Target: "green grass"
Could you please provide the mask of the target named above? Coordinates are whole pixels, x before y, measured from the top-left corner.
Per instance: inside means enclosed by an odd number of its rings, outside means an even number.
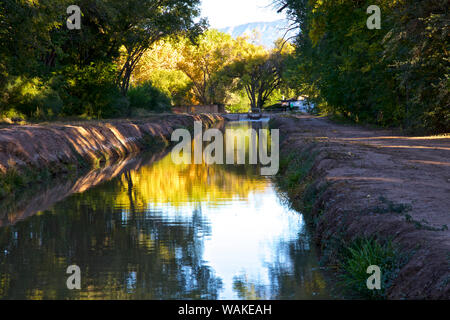
[[[343,289],[345,293],[354,298],[369,299],[384,299],[386,295],[386,291],[389,287],[397,275],[400,268],[406,262],[407,258],[399,252],[398,248],[396,248],[390,240],[382,241],[372,238],[358,238],[341,247],[338,260],[339,280],[339,284]],[[381,290],[369,290],[367,287],[367,279],[372,275],[367,273],[367,268],[373,265],[380,267],[381,273]]]
[[[290,153],[287,157],[282,157],[280,161],[280,172],[282,172],[283,180],[279,181],[289,190],[296,189],[294,188],[306,178],[307,178],[314,164],[315,157],[317,156],[317,152],[313,151],[314,146],[312,146],[306,150],[302,152],[295,152]]]
[[[313,184],[314,179],[311,175],[311,170],[314,164],[317,153],[314,149],[314,145],[312,145],[302,152],[294,151],[286,156],[282,156],[280,160],[280,168],[279,173],[276,178],[277,185],[282,194],[292,208],[305,214],[309,214],[317,197],[327,188],[324,187],[317,191]],[[310,216],[306,217],[309,221]]]

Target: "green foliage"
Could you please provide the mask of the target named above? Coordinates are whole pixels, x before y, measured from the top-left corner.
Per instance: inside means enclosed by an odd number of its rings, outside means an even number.
[[[130,103],[130,107],[133,109],[141,109],[149,111],[166,111],[170,110],[171,105],[171,101],[169,97],[163,92],[153,86],[149,81],[138,86],[133,87],[129,90],[128,95]]]
[[[450,61],[448,53],[449,45],[449,20],[448,1],[423,1],[419,2],[409,0],[402,5],[396,7],[390,19],[392,27],[386,35],[384,47],[385,51],[384,60],[390,64],[390,69],[393,73],[398,86],[401,102],[404,106],[405,114],[405,125],[412,128],[425,128],[432,132],[448,132],[450,128],[450,97],[449,93],[450,83]]]
[[[251,105],[262,105],[279,99],[284,95],[293,96],[292,91],[281,78],[281,69],[288,54],[292,50],[292,46],[286,45],[281,49],[281,41],[277,42],[277,48],[271,51],[251,43],[245,38],[234,39],[229,35],[212,29],[192,40],[187,37],[180,37],[176,40],[164,39],[154,44],[151,49],[145,52],[137,67],[132,80],[133,84],[140,84],[150,80],[154,86],[163,91],[170,97],[174,105],[213,104],[225,104],[229,112],[247,112]]]
[[[314,161],[317,155],[317,152],[313,150],[315,146],[313,145],[302,152],[294,151],[287,156],[283,156],[280,160],[280,171],[283,175],[283,179],[280,179],[280,183],[287,191],[291,192],[295,190],[308,176],[314,164]]]
[[[431,132],[446,132],[450,131],[449,80],[450,62],[448,58],[449,34],[448,20],[449,16],[447,1],[416,1],[412,0],[396,1],[383,0],[376,3],[382,10],[382,28],[378,30],[369,30],[366,26],[366,21],[369,16],[366,12],[368,6],[374,4],[371,0],[360,1],[346,0],[341,1],[279,0],[279,4],[286,7],[289,15],[293,18],[302,31],[297,38],[295,55],[289,58],[284,76],[291,85],[314,101],[320,112],[337,114],[357,122],[367,122],[385,126],[401,126],[408,129],[421,129]]]
[[[249,111],[250,107],[250,101],[247,96],[244,90],[237,90],[231,94],[231,98],[227,106],[226,105],[226,110],[231,113],[245,113]]]
[[[284,64],[286,58],[286,54],[277,49],[269,51],[259,46],[248,44],[243,49],[241,55],[229,65],[222,72],[224,76],[237,81],[236,90],[245,90],[252,109],[257,108],[262,108],[269,103],[273,101],[274,93],[279,90],[283,83],[282,77]]]
[[[286,99],[297,98],[295,90],[285,85],[281,86],[273,91],[272,93],[268,98],[265,104],[265,106],[271,106],[280,105],[281,108],[281,105],[280,100]]]
[[[63,115],[82,115],[95,118],[106,118],[123,116],[128,114],[129,110],[129,104],[126,98],[121,95],[119,90],[114,83],[116,76],[116,66],[111,63],[106,63],[100,62],[96,64],[92,63],[87,66],[71,66],[66,68],[63,73],[66,82],[63,87],[64,91],[65,104],[63,110]]]
[[[154,88],[156,88],[170,99],[172,105],[188,105],[191,103],[187,98],[192,87],[192,84],[187,76],[182,72],[178,70],[154,70],[151,75],[149,80]]]
[[[359,238],[354,240],[347,246],[342,249],[339,263],[341,274],[340,276],[341,284],[347,292],[359,298],[380,299],[385,297],[386,291],[392,281],[395,277],[405,259],[401,259],[399,252],[394,246],[391,241],[386,241],[382,243],[374,238]],[[380,267],[381,273],[381,290],[369,290],[367,287],[367,280],[370,275],[367,272],[367,268],[373,265]]]
[[[195,18],[200,15],[199,0],[133,0],[129,1],[115,0],[81,0],[76,3],[82,11],[82,30],[69,30],[66,26],[66,8],[73,3],[67,0],[50,0],[34,1],[6,0],[0,2],[0,94],[0,114],[5,115],[19,115],[37,119],[49,119],[59,116],[82,116],[90,118],[103,118],[125,116],[130,113],[129,104],[126,94],[132,73],[144,51],[161,38],[182,34],[188,36],[197,35],[203,30],[205,23],[202,19],[197,23]]]
[[[45,82],[41,79],[36,77],[34,78],[17,77],[9,79],[3,92],[3,98],[0,104],[0,110],[3,115],[8,117],[15,116],[24,116],[42,119],[50,118],[60,113],[63,103],[59,94],[53,87],[53,82],[49,81]],[[14,109],[10,107],[14,105]]]
[[[192,42],[188,37],[182,40],[179,46],[181,58],[177,64],[177,69],[183,72],[189,78],[192,83],[192,89],[195,97],[198,102],[204,105],[213,104],[226,104],[230,99],[229,91],[233,86],[233,82],[222,73],[223,69],[235,60],[241,49],[240,45],[242,42],[235,40],[229,35],[211,28]]]

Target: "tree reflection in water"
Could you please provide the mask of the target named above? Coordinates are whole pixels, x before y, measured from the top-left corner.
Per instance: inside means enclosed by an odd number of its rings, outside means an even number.
[[[96,186],[82,193],[72,195],[54,205],[48,210],[37,213],[18,223],[0,228],[0,298],[7,299],[212,299],[227,298],[258,299],[299,298],[326,297],[326,288],[321,274],[317,270],[317,261],[305,241],[298,213],[286,213],[286,209],[278,201],[270,180],[260,177],[257,166],[239,166],[173,165],[169,155],[158,162],[125,172],[113,179]],[[66,286],[66,268],[73,263],[81,267],[82,290],[69,291]],[[251,126],[244,122],[243,127]]]

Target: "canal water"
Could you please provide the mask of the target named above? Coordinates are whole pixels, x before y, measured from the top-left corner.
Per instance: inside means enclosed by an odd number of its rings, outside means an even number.
[[[113,178],[69,196],[12,224],[0,226],[0,299],[322,299],[329,298],[328,289],[309,238],[302,215],[290,209],[282,200],[270,178],[260,176],[260,167],[249,165],[174,165],[168,154],[160,159],[131,170],[126,170]],[[81,271],[81,290],[69,290],[65,282],[70,275],[65,273],[68,265],[78,265]],[[265,126],[262,122],[227,123],[228,127],[244,129]]]

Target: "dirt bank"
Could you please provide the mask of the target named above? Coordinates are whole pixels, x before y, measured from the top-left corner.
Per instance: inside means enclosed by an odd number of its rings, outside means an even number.
[[[0,197],[6,197],[14,191],[14,183],[24,184],[33,183],[42,177],[35,172],[46,172],[46,174],[55,175],[67,172],[82,165],[87,167],[123,157],[150,148],[167,144],[173,131],[178,128],[192,128],[194,121],[201,121],[207,127],[224,119],[219,115],[166,115],[140,120],[119,120],[100,122],[88,122],[76,124],[59,124],[14,126],[0,129],[0,180],[0,192]]]
[[[375,237],[379,239],[391,239],[408,258],[386,291],[387,297],[391,299],[450,299],[450,293],[450,190],[450,136],[416,137],[393,135],[390,131],[370,130],[354,126],[340,125],[312,116],[277,117],[272,120],[271,127],[279,128],[282,137],[281,150],[284,161],[297,161],[295,157],[287,158],[293,152],[304,156],[305,162],[310,161],[304,180],[309,186],[293,188],[289,196],[294,203],[307,196],[310,202],[309,213],[315,233],[315,240],[321,249],[322,255],[332,259],[335,243],[359,237]]]

